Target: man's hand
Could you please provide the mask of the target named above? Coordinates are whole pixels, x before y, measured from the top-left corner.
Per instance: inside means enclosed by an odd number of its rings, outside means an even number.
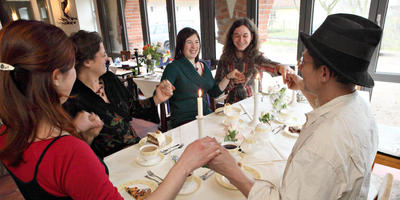
[[[161,103],[166,101],[167,100],[173,95],[173,90],[174,92],[175,88],[168,80],[164,80],[157,86],[156,91],[156,93],[154,97],[153,96],[154,101],[156,104],[157,105]]]
[[[214,138],[206,137],[205,138],[199,139],[190,144],[185,150],[179,159],[177,163],[177,165],[179,165],[184,169],[187,174],[191,173],[194,170],[204,165],[220,153],[220,149],[219,148],[220,146]]]

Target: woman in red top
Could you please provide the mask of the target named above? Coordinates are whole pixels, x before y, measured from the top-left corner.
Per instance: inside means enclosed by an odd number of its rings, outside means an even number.
[[[0,160],[8,170],[16,182],[21,192],[26,199],[122,199],[117,190],[108,179],[107,168],[96,156],[87,143],[83,142],[97,135],[103,125],[98,116],[84,112],[78,114],[73,121],[60,105],[67,100],[76,77],[74,66],[75,58],[75,51],[72,43],[62,30],[52,25],[36,21],[19,20],[9,24],[0,31],[0,118],[4,124],[0,129]],[[183,184],[187,175],[196,168],[202,166],[219,153],[215,139],[205,138],[195,142],[187,147],[177,164],[171,169],[164,182],[148,199],[170,199],[174,198]]]

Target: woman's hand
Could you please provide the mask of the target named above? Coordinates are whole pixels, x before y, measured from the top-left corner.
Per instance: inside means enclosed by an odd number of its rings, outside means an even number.
[[[178,166],[185,171],[186,175],[190,173],[194,170],[204,165],[220,153],[220,146],[214,138],[206,137],[195,141],[188,146],[183,153],[179,159],[176,165]]]
[[[94,137],[98,136],[98,135],[103,127],[104,123],[102,121],[97,115],[93,113],[89,113],[85,111],[80,111],[73,120],[73,124],[74,124],[77,131],[82,133],[89,145],[94,138]]]
[[[288,66],[286,65],[278,65],[279,67],[278,71],[280,71],[278,72],[282,75],[283,81],[283,83],[286,84],[287,80],[287,74],[295,73],[295,71]]]
[[[235,69],[226,75],[227,79],[231,80],[232,78],[234,82],[236,84],[242,83],[245,83],[246,79],[244,73],[239,72],[237,69]]]
[[[175,88],[168,80],[164,80],[157,86],[156,91],[156,93],[154,97],[153,98],[156,105],[160,104],[160,103],[164,102],[170,98],[173,94],[173,92],[175,89]]]

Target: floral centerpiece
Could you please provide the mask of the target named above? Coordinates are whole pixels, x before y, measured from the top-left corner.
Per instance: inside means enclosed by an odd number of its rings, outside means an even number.
[[[158,66],[161,64],[165,65],[171,61],[170,57],[170,53],[168,50],[164,50],[161,46],[162,44],[159,42],[155,45],[148,44],[143,47],[143,53],[142,51],[143,56],[144,57],[140,60],[147,65],[149,73],[154,71],[154,66]]]

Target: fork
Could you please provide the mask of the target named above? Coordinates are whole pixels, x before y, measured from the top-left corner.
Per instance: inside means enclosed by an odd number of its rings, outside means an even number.
[[[164,181],[165,180],[154,173],[150,170],[148,170],[147,173],[149,176],[158,178],[160,181]]]
[[[183,147],[185,145],[183,143],[178,146],[174,148],[172,148],[165,152],[162,153],[165,155],[166,155],[172,152],[173,151],[174,151]]]
[[[216,172],[213,170],[209,170],[209,171],[199,177],[204,181],[206,180],[211,176]]]
[[[147,175],[145,175],[145,179],[146,178],[155,182],[156,182],[159,186],[162,182],[158,180]]]

